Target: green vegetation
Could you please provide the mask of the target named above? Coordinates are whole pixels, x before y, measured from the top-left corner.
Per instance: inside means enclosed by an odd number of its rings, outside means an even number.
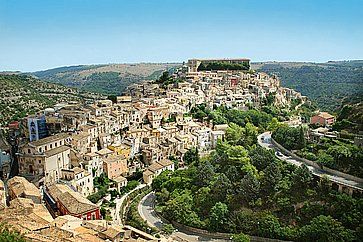
[[[26,240],[20,233],[16,231],[6,224],[5,223],[1,223],[0,226],[0,241],[9,242],[25,242]]]
[[[126,224],[127,224],[143,231],[149,233],[155,234],[158,230],[152,227],[148,226],[146,221],[142,219],[138,212],[138,208],[137,210],[138,205],[143,197],[150,192],[150,189],[146,189],[141,192],[137,191],[130,195],[131,196],[130,198],[132,201],[129,207],[129,209],[127,213]]]
[[[345,97],[362,94],[363,92],[363,61],[344,61],[340,62],[314,63],[268,63],[256,64],[257,70],[272,74],[277,74],[281,79],[282,85],[296,90],[307,96],[318,104],[319,107],[323,110],[334,111],[338,108]]]
[[[153,80],[158,78],[164,70],[174,69],[179,64],[172,64],[142,63],[137,64],[118,64],[96,65],[87,65],[64,67],[31,73],[34,75],[49,82],[62,84],[71,87],[75,87],[81,90],[95,92],[110,95],[119,95],[124,92],[129,85],[136,83],[138,83],[143,80]]]
[[[206,63],[208,64],[201,63],[198,67],[198,71],[202,71],[219,70],[246,70],[246,71],[250,69],[250,65],[246,62],[240,64],[234,63],[215,62],[211,62],[213,63]]]
[[[363,177],[363,148],[357,146],[353,144],[348,140],[341,139],[333,140],[322,137],[319,143],[314,143],[310,142],[305,138],[303,129],[290,127],[284,125],[276,129],[272,136],[276,141],[287,149],[292,150],[297,150],[296,154],[301,157],[317,162],[320,165],[359,177]]]
[[[57,103],[63,102],[92,100],[101,97],[100,95],[96,95],[84,92],[80,92],[75,89],[45,82],[26,75],[4,75],[0,74],[0,85],[4,88],[0,92],[0,125],[6,125],[8,122],[20,120],[28,115],[33,114],[48,107],[52,107]]]
[[[298,167],[277,159],[272,151],[267,150],[257,145],[257,131],[269,128],[293,137],[287,143],[293,148],[305,147],[301,129],[292,130],[282,125],[271,115],[255,110],[244,112],[233,110],[218,113],[220,118],[228,122],[230,126],[226,132],[226,141],[218,143],[216,150],[206,157],[200,158],[196,155],[197,150],[192,150],[188,156],[188,169],[178,170],[173,173],[166,171],[153,180],[152,188],[156,191],[158,204],[156,208],[165,218],[190,226],[208,230],[235,234],[234,241],[248,241],[249,237],[244,234],[280,239],[299,241],[353,241],[361,238],[362,230],[363,201],[361,197],[353,198],[348,195],[338,193],[330,188],[326,180],[314,180],[310,171],[305,165]]]
[[[160,77],[155,81],[155,83],[159,84],[164,88],[171,84],[175,84],[179,82],[180,82],[180,80],[176,78],[171,77],[169,71],[164,71]]]
[[[333,126],[333,129],[337,131],[344,131],[348,132],[357,133],[360,131],[363,131],[363,93],[362,95],[352,96],[345,99],[339,109],[338,113],[337,120]]]
[[[235,242],[250,242],[250,238],[249,236],[242,233],[238,234],[237,234],[232,237],[232,241]]]
[[[287,125],[282,125],[273,132],[272,136],[276,141],[287,149],[290,150],[296,150],[305,148],[306,144],[305,136],[304,135],[304,131],[302,127],[298,128],[290,127]]]

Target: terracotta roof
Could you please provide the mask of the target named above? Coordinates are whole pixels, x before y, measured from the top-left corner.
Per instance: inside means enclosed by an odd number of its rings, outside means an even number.
[[[48,192],[53,199],[58,200],[65,206],[70,213],[75,214],[82,214],[87,212],[98,208],[98,207],[87,199],[83,197],[79,193],[72,190],[67,186],[62,184],[55,184],[48,187]]]
[[[119,176],[113,179],[115,182],[122,182],[128,180],[126,178],[122,176]]]
[[[148,171],[149,170],[153,172],[157,172],[156,171],[161,169],[164,167],[160,164],[158,163],[154,163],[148,167]]]
[[[148,176],[155,174],[154,173],[148,169],[144,171],[143,174],[143,175]]]
[[[9,179],[7,183],[9,190],[11,190],[17,198],[23,194],[30,196],[34,196],[39,197],[41,196],[40,193],[39,189],[33,184],[31,183],[23,177],[16,176],[10,179]]]
[[[156,162],[158,163],[164,167],[165,167],[169,166],[173,164],[173,162],[167,159],[163,160]]]
[[[74,192],[65,192],[58,198],[60,202],[64,205],[71,214],[83,214],[89,211],[97,209],[98,207],[85,198],[81,197],[81,195]]]
[[[318,116],[323,118],[326,119],[334,118],[334,116],[326,112],[321,112],[321,114],[320,112]]]

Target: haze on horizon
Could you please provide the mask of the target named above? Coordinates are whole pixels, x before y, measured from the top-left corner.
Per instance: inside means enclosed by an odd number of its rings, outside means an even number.
[[[31,1],[23,0],[0,0],[0,71],[11,70],[34,71],[63,66],[86,64],[152,62],[182,62],[189,58],[246,57],[254,61],[300,61],[323,62],[331,60],[340,60],[363,59],[363,1],[357,0],[307,0],[303,1],[281,0],[186,0],[182,1],[174,0],[105,0],[101,1],[63,0],[52,1],[38,0]]]

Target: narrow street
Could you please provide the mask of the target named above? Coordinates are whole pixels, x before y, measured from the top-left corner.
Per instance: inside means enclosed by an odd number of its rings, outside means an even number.
[[[140,184],[135,188],[122,196],[119,198],[117,198],[113,201],[117,204],[116,205],[115,209],[111,209],[111,213],[112,219],[114,223],[121,226],[122,224],[122,218],[120,214],[120,212],[121,206],[123,202],[127,197],[130,194],[136,190],[141,189],[147,185],[145,184]]]
[[[163,225],[163,221],[159,218],[154,210],[155,202],[155,197],[156,197],[154,192],[150,192],[152,193],[147,194],[140,202],[138,206],[138,211],[141,217],[146,220],[149,226],[151,227],[155,227],[159,229],[161,229]],[[201,241],[205,241],[222,242],[229,241],[231,240],[216,239],[205,237],[199,235],[191,234],[179,231],[174,231],[170,237],[177,241],[189,241],[194,242]]]

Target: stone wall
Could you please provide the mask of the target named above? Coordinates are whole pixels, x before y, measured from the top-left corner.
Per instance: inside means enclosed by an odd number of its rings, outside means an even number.
[[[224,240],[231,241],[231,236],[232,238],[233,234],[216,232],[210,232],[206,230],[201,229],[192,227],[182,224],[179,223],[175,221],[170,221],[162,217],[161,213],[157,213],[157,214],[163,222],[164,223],[171,223],[174,227],[175,228],[182,232],[186,234],[190,234],[198,236],[205,237],[213,239],[222,239]],[[253,236],[249,236],[251,242],[287,242],[283,240],[282,240]]]
[[[295,159],[307,165],[312,166],[322,171],[324,171],[334,175],[342,177],[346,179],[354,181],[358,183],[363,183],[363,179],[358,177],[353,176],[339,171],[331,169],[327,167],[323,166],[322,167],[317,164],[316,162],[300,157],[288,150],[278,143],[272,138],[271,139],[272,144],[279,148],[281,150],[285,153],[289,155]]]

